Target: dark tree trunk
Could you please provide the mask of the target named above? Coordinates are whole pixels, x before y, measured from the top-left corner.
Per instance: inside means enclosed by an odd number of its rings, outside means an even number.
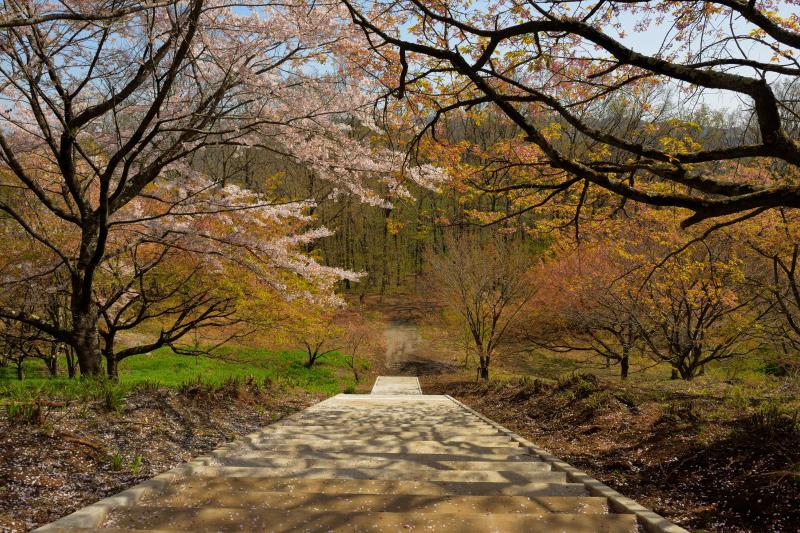
[[[102,364],[103,355],[100,349],[99,342],[99,334],[96,313],[90,310],[85,311],[81,310],[74,310],[72,315],[73,321],[73,346],[75,350],[81,375],[84,376],[97,376],[101,375],[103,371]]]
[[[107,375],[111,380],[116,381],[118,380],[118,362],[112,351],[105,353]]]
[[[65,352],[65,356],[67,367],[68,376],[70,379],[74,378],[76,374],[76,370],[74,350],[71,346],[67,346]]]
[[[107,234],[106,221],[101,217],[83,221],[80,252],[76,270],[71,280],[70,308],[72,323],[71,343],[75,350],[81,376],[100,376],[103,372],[103,357],[99,342],[99,312],[93,300],[94,277],[99,260],[103,256]]]
[[[115,331],[106,332],[102,335],[103,341],[103,348],[102,352],[106,363],[106,373],[108,378],[114,381],[118,381],[118,369],[119,359],[117,359],[114,348],[115,344]]]
[[[687,381],[691,381],[695,376],[695,368],[689,365],[682,364],[678,366],[677,371],[681,379]],[[673,375],[676,374],[674,370]],[[673,378],[677,380],[677,377]]]
[[[19,361],[17,364],[17,376],[18,380],[23,381],[25,378],[24,368],[23,365],[23,361]]]
[[[392,212],[391,208],[384,208],[383,240],[382,247],[382,255],[381,259],[382,263],[380,293],[380,301],[383,302],[383,297],[390,282],[389,275],[389,260],[388,245],[389,235],[388,231],[389,221]]]
[[[393,237],[394,245],[394,250],[396,261],[396,287],[401,287],[401,273],[402,267],[401,260],[401,256],[399,248],[398,233],[395,233]]]
[[[46,362],[49,373],[51,377],[57,377],[58,369],[58,358],[57,353],[52,354]]]
[[[318,356],[318,354],[309,350],[307,353],[308,353],[308,359],[304,366],[307,369],[311,369],[315,363]]]
[[[627,347],[623,347],[623,353],[622,357],[620,361],[620,376],[623,380],[628,377],[629,369],[629,350]]]
[[[699,375],[703,375],[704,371],[704,365],[700,363],[702,355],[702,345],[695,345],[691,350],[689,354],[683,358],[677,366],[681,379],[688,381],[692,380]]]
[[[484,381],[488,383],[489,379],[489,374],[490,356],[479,356],[479,378]]]

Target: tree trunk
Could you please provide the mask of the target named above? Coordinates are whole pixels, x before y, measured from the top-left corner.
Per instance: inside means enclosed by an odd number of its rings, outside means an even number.
[[[681,379],[687,381],[691,381],[695,376],[695,370],[692,366],[688,365],[679,365],[677,369]]]
[[[389,265],[388,248],[389,232],[388,234],[389,226],[389,220],[391,216],[392,210],[391,208],[385,208],[384,211],[383,239],[382,248],[382,255],[381,259],[382,263],[380,293],[380,302],[383,302],[383,297],[390,282],[389,275]]]
[[[118,361],[113,353],[105,352],[106,364],[106,369],[108,378],[114,381],[118,381]]]
[[[623,380],[628,377],[629,369],[629,350],[626,345],[623,349],[623,353],[622,357],[620,361],[620,376]]]
[[[49,373],[51,377],[57,377],[58,369],[58,357],[57,352],[52,354],[46,362]]]
[[[21,360],[17,362],[17,376],[18,380],[23,381],[25,378],[24,368],[23,365],[24,362],[25,361]]]
[[[490,356],[486,355],[481,355],[479,358],[479,362],[480,366],[479,371],[479,376],[484,382],[488,383],[489,379],[489,374]]]
[[[100,349],[97,315],[94,311],[73,310],[73,346],[75,350],[81,375],[84,376],[98,376],[103,373],[102,363],[103,355]]]
[[[65,355],[67,367],[68,375],[70,379],[74,378],[76,373],[75,360],[74,350],[71,346],[67,346],[65,350]]]
[[[317,357],[317,353],[309,350],[307,353],[308,353],[308,359],[304,366],[307,369],[311,369],[315,363]]]
[[[116,357],[114,348],[115,344],[115,331],[104,332],[102,336],[103,340],[103,347],[102,352],[106,362],[106,373],[108,378],[114,381],[118,381],[118,365],[120,361]]]

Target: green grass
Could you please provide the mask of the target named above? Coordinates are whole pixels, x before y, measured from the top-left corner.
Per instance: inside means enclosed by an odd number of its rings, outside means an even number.
[[[631,390],[640,399],[646,398],[656,401],[670,402],[677,398],[715,399],[719,401],[721,415],[728,416],[730,412],[744,412],[756,408],[764,402],[775,401],[788,410],[800,409],[800,375],[774,376],[769,362],[775,360],[775,354],[760,352],[743,357],[713,362],[707,365],[705,374],[690,381],[670,379],[671,367],[665,363],[654,365],[652,360],[641,357],[632,357],[630,378],[621,382],[617,365],[606,368],[602,360],[585,353],[555,353],[544,350],[531,350],[505,354],[496,359],[496,363],[490,372],[492,379],[499,382],[513,381],[525,377],[553,383],[567,378],[577,373],[592,373],[607,383],[614,384],[617,390]],[[465,372],[474,378],[474,369]]]
[[[131,357],[121,362],[119,369],[120,386],[125,389],[146,385],[177,388],[186,383],[199,382],[210,385],[221,385],[231,379],[242,379],[251,376],[260,382],[267,378],[277,384],[331,395],[352,389],[356,386],[352,374],[346,363],[345,356],[335,352],[318,361],[312,369],[306,369],[303,365],[307,358],[305,352],[286,350],[269,350],[239,347],[225,349],[217,358],[177,355],[168,348],[162,348],[151,353]],[[38,360],[25,361],[26,379],[21,382],[16,379],[16,371],[14,367],[0,368],[0,398],[23,399],[42,394],[63,396],[72,399],[82,399],[95,398],[99,392],[82,380],[70,380],[64,377],[50,378],[44,365]],[[357,361],[361,369],[367,369],[366,361]],[[59,369],[65,372],[65,364]]]

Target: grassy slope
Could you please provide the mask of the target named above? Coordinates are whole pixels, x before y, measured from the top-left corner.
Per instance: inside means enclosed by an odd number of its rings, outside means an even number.
[[[304,352],[283,350],[279,351],[242,347],[228,348],[216,358],[177,355],[168,348],[159,349],[151,354],[135,356],[124,360],[120,366],[120,382],[123,387],[130,388],[143,384],[151,384],[175,388],[187,383],[200,382],[210,385],[220,385],[231,379],[253,377],[258,381],[269,380],[290,387],[298,387],[310,392],[316,392],[331,395],[355,389],[355,382],[342,354],[333,353],[318,361],[312,369],[306,369],[303,365],[307,357]],[[63,377],[52,379],[48,377],[44,366],[39,360],[26,361],[26,380],[20,383],[16,378],[15,367],[0,368],[0,397],[24,397],[32,392],[59,393],[71,398],[80,396],[87,386],[79,380],[70,380]],[[367,365],[366,361],[357,361],[363,371]],[[61,364],[60,370],[65,373],[65,365]]]

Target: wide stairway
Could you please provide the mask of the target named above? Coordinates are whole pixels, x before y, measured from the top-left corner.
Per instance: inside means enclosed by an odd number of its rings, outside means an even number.
[[[528,531],[567,532],[634,532],[639,526],[649,531],[682,532],[678,527],[622,496],[446,396],[422,395],[417,378],[379,377],[370,395],[337,395],[269,427],[224,446],[207,455],[39,529],[43,531],[263,531],[287,532],[366,531],[374,532],[419,530],[451,532]]]

